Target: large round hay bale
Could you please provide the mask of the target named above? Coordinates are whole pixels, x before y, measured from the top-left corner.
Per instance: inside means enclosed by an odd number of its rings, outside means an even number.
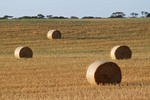
[[[61,37],[61,32],[58,30],[50,30],[47,34],[47,38],[52,39],[60,39]]]
[[[97,61],[93,63],[88,67],[86,75],[86,77],[88,81],[91,85],[107,84],[117,84],[121,82],[122,74],[121,76],[121,71],[118,65],[112,62],[102,61]]]
[[[117,60],[126,59],[130,59],[132,56],[132,52],[129,47],[124,45],[122,46],[118,45],[120,46],[116,46],[111,50],[110,54],[112,59],[119,59]]]
[[[16,58],[32,58],[33,57],[33,53],[31,49],[29,47],[19,46],[21,47],[17,47],[15,50],[14,54]]]

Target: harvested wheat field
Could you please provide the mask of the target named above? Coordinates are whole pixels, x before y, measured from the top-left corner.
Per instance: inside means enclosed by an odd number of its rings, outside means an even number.
[[[149,100],[150,98],[150,18],[125,18],[123,19],[65,19],[61,20],[53,19],[45,19],[19,20],[15,19],[7,20],[0,20],[0,100]],[[94,62],[100,60],[108,61],[116,63],[120,67],[122,76],[121,83],[116,85],[106,84],[104,85],[100,84],[97,86],[91,86],[86,79],[86,72],[89,65]],[[132,59],[120,60],[112,60],[110,56],[110,48],[111,48],[117,45],[128,45],[132,51]],[[31,47],[35,57],[27,59],[25,58],[19,59],[14,58],[14,50],[21,45]],[[49,29],[56,29],[61,31],[62,35],[61,39],[49,40],[46,35]]]

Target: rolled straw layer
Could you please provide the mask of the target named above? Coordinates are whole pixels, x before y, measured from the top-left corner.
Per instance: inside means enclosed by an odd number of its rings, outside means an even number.
[[[120,46],[115,46],[111,51],[110,53],[111,57],[111,58],[115,60],[116,59],[120,60],[123,59],[130,59],[132,56],[132,52],[128,46],[123,46],[125,45],[122,46],[118,45]]]
[[[122,74],[121,76],[121,71],[118,65],[112,62],[102,61],[97,61],[93,63],[88,67],[86,75],[86,78],[89,83],[89,84],[93,85],[106,84],[117,84],[121,82]]]
[[[33,57],[33,53],[31,49],[29,47],[19,46],[21,47],[16,48],[14,53],[15,57],[19,59],[20,58],[32,58]]]
[[[60,39],[61,37],[61,32],[58,30],[50,30],[47,34],[47,38],[52,39]]]

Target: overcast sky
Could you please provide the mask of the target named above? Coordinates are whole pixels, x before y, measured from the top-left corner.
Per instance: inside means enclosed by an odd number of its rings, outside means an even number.
[[[141,17],[141,11],[145,11],[150,12],[150,0],[0,0],[0,17],[2,17],[5,15],[10,15],[15,17],[28,16],[35,16],[38,14],[42,14],[46,16],[46,15],[61,16],[69,17],[72,16],[82,17],[86,16],[103,17],[108,17],[114,12],[118,12],[116,11],[123,12],[126,14],[126,17],[130,16],[130,13],[135,12],[140,14]]]

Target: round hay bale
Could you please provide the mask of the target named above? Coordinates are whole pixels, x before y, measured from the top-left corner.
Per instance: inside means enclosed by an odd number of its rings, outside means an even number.
[[[123,46],[125,45],[121,46],[120,45],[118,46],[114,46],[116,47],[112,48],[111,53],[110,51],[111,58],[115,60],[116,59],[120,60],[123,59],[130,59],[132,56],[132,52],[128,46]]]
[[[93,63],[88,67],[87,71],[86,76],[87,81],[92,85],[96,85],[103,84],[103,85],[106,84],[117,84],[121,82],[122,74],[121,76],[121,71],[118,65],[112,62],[102,61],[97,61]]]
[[[47,34],[47,38],[52,39],[60,39],[61,37],[61,32],[58,30],[50,30]]]
[[[31,49],[29,47],[19,46],[21,47],[16,48],[14,53],[15,57],[19,59],[20,58],[32,58],[33,57],[33,53]]]

